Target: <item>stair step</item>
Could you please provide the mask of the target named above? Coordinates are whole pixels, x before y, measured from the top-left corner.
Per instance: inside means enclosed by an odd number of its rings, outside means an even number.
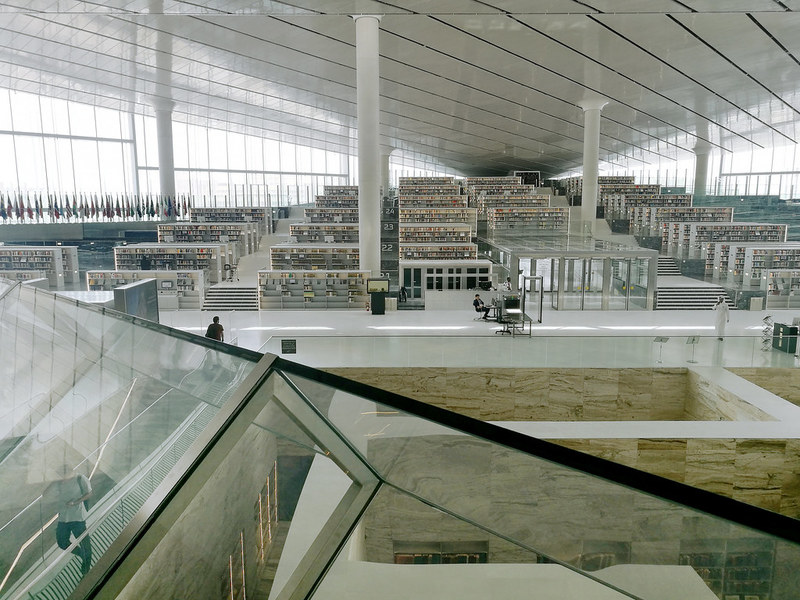
[[[655,310],[712,310],[720,295],[724,298],[730,309],[736,309],[723,287],[712,285],[701,286],[688,284],[676,286],[660,286],[656,291]],[[659,257],[659,263],[673,260],[669,257]]]
[[[203,310],[214,310],[259,311],[258,287],[234,286],[217,286],[209,289],[206,294],[203,304]]]

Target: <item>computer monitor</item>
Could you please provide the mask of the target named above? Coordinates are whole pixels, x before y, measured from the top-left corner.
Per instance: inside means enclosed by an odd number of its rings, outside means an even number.
[[[520,308],[520,297],[517,295],[506,295],[503,299],[503,305],[505,310],[518,309]]]
[[[389,293],[389,279],[367,279],[367,293]]]
[[[164,280],[160,281],[161,289],[165,289],[165,290],[174,288],[174,282],[170,280]]]

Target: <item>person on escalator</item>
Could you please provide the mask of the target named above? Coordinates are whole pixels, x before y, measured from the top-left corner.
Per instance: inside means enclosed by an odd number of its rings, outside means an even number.
[[[56,541],[60,549],[66,550],[71,544],[71,535],[77,540],[86,532],[86,524],[87,512],[85,501],[91,497],[93,492],[89,479],[83,475],[72,471],[66,464],[59,472],[60,478],[50,484],[43,494],[44,498],[55,500],[59,506],[58,521],[56,532]],[[91,566],[92,552],[90,535],[86,533],[78,544],[70,551],[82,559],[81,570],[84,575],[88,572]]]

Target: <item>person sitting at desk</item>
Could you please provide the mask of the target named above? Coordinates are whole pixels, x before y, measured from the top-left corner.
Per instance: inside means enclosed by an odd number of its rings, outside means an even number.
[[[483,316],[481,318],[488,321],[488,315],[490,311],[490,308],[486,306],[480,297],[480,295],[476,293],[473,303],[476,312],[483,312]]]

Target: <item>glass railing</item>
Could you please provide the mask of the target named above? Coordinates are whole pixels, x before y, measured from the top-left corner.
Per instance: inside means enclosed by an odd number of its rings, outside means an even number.
[[[201,597],[206,589],[222,590],[230,598],[441,597],[444,589],[453,597],[522,597],[535,589],[538,596],[568,598],[714,599],[729,596],[788,599],[796,593],[795,568],[800,560],[800,533],[795,520],[756,507],[574,451],[267,355],[220,411],[217,431],[206,430],[112,547],[78,585],[76,597]]]
[[[713,336],[677,335],[654,332],[653,336],[595,335],[563,335],[555,336],[535,335],[497,336],[429,335],[334,336],[272,336],[259,348],[259,352],[276,354],[317,368],[338,367],[466,367],[489,368],[514,367],[627,368],[666,368],[700,366],[747,367],[792,367],[796,365],[795,352],[783,352],[754,336],[726,336],[723,342]],[[293,355],[284,354],[284,342],[292,339]]]
[[[66,598],[111,545],[132,516],[136,514],[199,435],[253,369],[261,355],[220,344],[109,310],[101,309],[26,286],[12,286],[0,299],[0,374],[4,383],[0,390],[0,485],[4,491],[0,515],[0,598]],[[67,509],[68,494],[78,475],[85,477],[92,489],[87,513]],[[83,525],[66,527],[58,524],[68,515]],[[84,561],[86,544],[92,545],[91,559]]]

